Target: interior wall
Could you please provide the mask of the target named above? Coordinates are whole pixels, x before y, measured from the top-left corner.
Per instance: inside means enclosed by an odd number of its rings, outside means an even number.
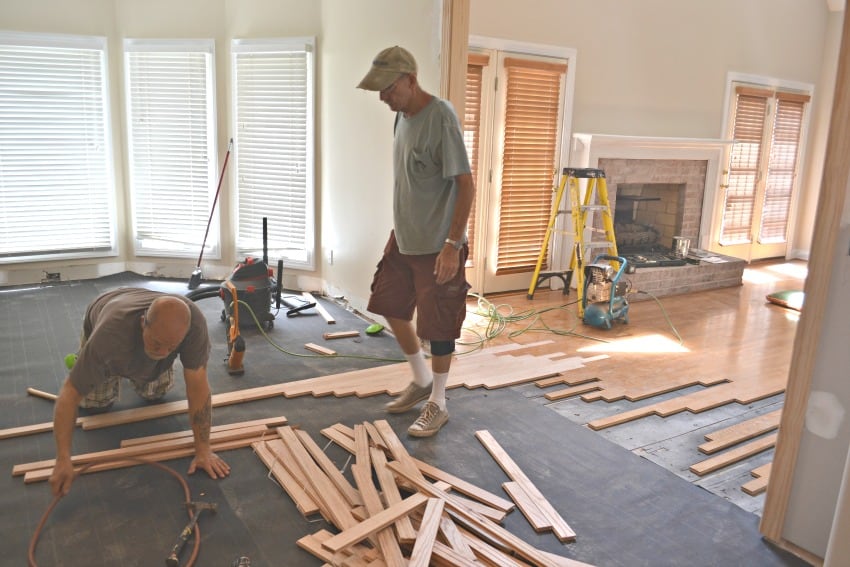
[[[802,165],[797,217],[788,256],[807,259],[820,181],[842,14],[828,11],[827,2],[788,0],[721,0],[714,2],[663,0],[628,2],[620,0],[535,0],[519,3],[508,0],[471,0],[470,34],[575,48],[577,53],[573,131],[594,134],[723,139],[725,85],[730,71],[816,85],[811,107],[812,117],[807,141],[808,158]]]
[[[440,0],[412,0],[402,3],[385,0],[326,0],[311,2],[286,0],[5,0],[0,3],[0,27],[11,30],[104,35],[110,39],[111,92],[114,109],[123,109],[120,51],[122,37],[214,37],[216,41],[220,156],[224,156],[229,136],[229,42],[232,37],[317,36],[317,271],[290,273],[284,285],[345,295],[358,310],[365,307],[372,274],[391,225],[391,114],[375,95],[354,88],[376,52],[397,42],[413,50],[420,62],[422,83],[432,92],[439,92]],[[621,0],[532,0],[523,4],[506,0],[470,0],[469,34],[575,49],[578,57],[572,131],[607,134],[717,138],[721,132],[726,73],[734,71],[820,85],[833,76],[827,65],[835,36],[825,2],[790,0],[722,0],[715,2],[656,0],[634,3]],[[0,285],[37,282],[45,269],[62,272],[63,278],[94,277],[127,268],[175,277],[188,277],[196,261],[130,257],[129,235],[123,235],[121,257],[102,260],[0,266]],[[802,209],[813,216],[827,119],[813,121],[808,144],[817,167],[807,166]],[[205,257],[205,276],[224,277],[233,267],[232,190],[224,183],[221,210],[223,259],[208,269]],[[122,225],[127,225],[126,173],[119,158],[116,169]],[[112,115],[117,158],[126,153],[120,115]],[[810,223],[798,223],[799,234],[810,235]],[[821,104],[819,87],[812,106],[814,113]]]
[[[355,87],[369,69],[374,56],[384,48],[398,44],[412,52],[419,67],[419,80],[424,89],[434,94],[439,92],[440,0],[359,0],[355,2],[334,0],[324,2],[322,40],[320,146],[321,194],[322,274],[329,294],[345,296],[354,308],[365,311],[372,276],[392,226],[392,145],[394,114],[379,98],[379,94]]]

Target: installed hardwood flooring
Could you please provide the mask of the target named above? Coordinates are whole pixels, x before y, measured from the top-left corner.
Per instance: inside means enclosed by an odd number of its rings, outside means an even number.
[[[533,353],[556,352],[569,356],[602,357],[552,379],[538,381],[536,385],[517,386],[527,395],[574,421],[600,432],[611,440],[756,513],[760,513],[764,497],[746,494],[740,486],[753,479],[752,470],[771,461],[772,448],[706,475],[695,475],[689,468],[707,457],[697,449],[712,432],[781,408],[799,312],[766,302],[766,294],[783,290],[802,290],[806,275],[806,262],[765,261],[751,264],[745,271],[743,286],[672,296],[656,299],[639,292],[630,294],[629,324],[619,321],[609,330],[587,326],[576,320],[575,289],[565,296],[559,291],[538,289],[529,301],[525,291],[471,300],[463,340],[468,347],[547,342],[527,349]]]

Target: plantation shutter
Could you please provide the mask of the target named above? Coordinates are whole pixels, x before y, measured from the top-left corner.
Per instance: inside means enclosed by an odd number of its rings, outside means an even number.
[[[233,62],[235,90],[235,133],[238,206],[237,249],[240,254],[259,256],[262,250],[262,218],[268,217],[268,249],[270,255],[285,260],[288,265],[314,269],[313,74],[313,40],[294,40],[264,41],[235,40]]]
[[[106,76],[106,38],[0,33],[0,263],[116,254],[113,196],[114,190]]]
[[[809,96],[790,93],[776,92],[776,109],[767,172],[765,199],[763,207],[763,214],[759,236],[759,241],[764,243],[783,242],[788,238],[786,233],[799,151],[799,144],[805,105],[809,101]]]
[[[463,122],[463,134],[471,169],[472,178],[477,181],[479,170],[482,105],[482,91],[483,69],[489,64],[489,56],[485,54],[469,53],[468,57],[465,100],[465,114]],[[468,259],[469,266],[474,264],[474,250],[475,218],[477,207],[478,191],[470,212],[467,230],[470,251]]]
[[[739,85],[736,89],[736,97],[732,137],[735,141],[731,149],[720,241],[724,245],[744,244],[752,242],[752,228],[759,185],[764,182],[764,200],[761,204],[761,219],[758,240],[762,243],[784,242],[787,237],[786,231],[795,179],[800,137],[805,107],[810,97],[807,95]],[[771,103],[776,109],[771,113]]]
[[[213,44],[211,40],[174,42],[153,40],[125,40],[125,48],[129,168],[136,254],[184,257],[199,254],[209,218],[216,187],[216,170],[213,89]],[[219,257],[217,222],[212,224],[204,253],[206,257]]]
[[[499,252],[497,262],[497,275],[529,271],[535,268],[547,227],[553,195],[552,187],[558,136],[559,102],[562,97],[561,88],[567,65],[508,57],[504,61],[507,80],[501,199],[500,208]]]

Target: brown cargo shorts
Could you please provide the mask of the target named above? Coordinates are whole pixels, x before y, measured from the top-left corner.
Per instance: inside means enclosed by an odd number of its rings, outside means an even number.
[[[382,258],[378,264],[371,286],[371,294],[367,309],[371,312],[386,317],[412,321],[415,310],[417,335],[423,340],[436,341],[450,341],[459,338],[466,313],[466,298],[470,287],[465,277],[465,265],[469,250],[466,245],[459,253],[459,268],[454,278],[445,284],[436,284],[434,269],[437,254],[417,255],[405,255],[400,253],[394,234],[391,233]]]

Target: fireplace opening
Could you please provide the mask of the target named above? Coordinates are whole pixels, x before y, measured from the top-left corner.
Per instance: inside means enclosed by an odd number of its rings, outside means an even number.
[[[684,212],[684,203],[685,183],[618,183],[616,189],[614,204],[614,230],[619,254],[627,259],[632,267],[674,266],[686,264],[686,259],[676,256],[673,249],[674,237],[681,235]]]

